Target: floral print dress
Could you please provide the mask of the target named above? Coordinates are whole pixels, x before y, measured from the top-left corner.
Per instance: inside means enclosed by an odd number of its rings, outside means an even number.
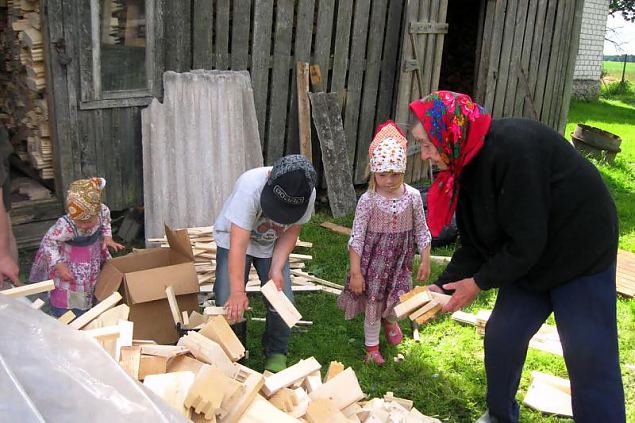
[[[416,247],[421,252],[430,244],[431,238],[427,225],[421,196],[418,190],[405,184],[402,196],[396,199],[387,199],[376,193],[369,191],[362,195],[357,205],[349,247],[361,257],[361,271],[365,281],[365,291],[359,295],[354,293],[349,289],[350,275],[348,276],[345,289],[338,298],[337,304],[344,312],[346,320],[351,319],[364,312],[366,320],[372,323],[380,319],[394,317],[394,307],[399,301],[399,297],[412,289],[412,264]]]
[[[102,204],[98,223],[92,228],[88,230],[80,230],[68,216],[61,217],[48,231],[42,240],[40,247],[36,254],[29,278],[32,283],[50,279],[54,279],[55,289],[50,294],[50,304],[56,308],[85,310],[92,307],[93,291],[103,263],[111,257],[107,249],[102,249],[102,242],[105,236],[112,237],[110,212],[107,206]],[[62,281],[54,267],[60,262],[64,262],[74,277],[74,281]]]

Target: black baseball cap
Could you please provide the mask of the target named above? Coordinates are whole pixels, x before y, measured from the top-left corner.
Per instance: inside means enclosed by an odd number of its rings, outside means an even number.
[[[288,155],[277,160],[274,164],[260,197],[260,204],[265,215],[277,223],[284,224],[291,224],[297,222],[306,213],[317,179],[315,170],[311,163],[302,155]]]

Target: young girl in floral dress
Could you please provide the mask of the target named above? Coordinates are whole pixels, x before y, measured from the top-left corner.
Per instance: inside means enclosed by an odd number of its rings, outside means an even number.
[[[101,201],[101,194],[106,182],[102,177],[74,181],[70,186],[67,195],[67,214],[57,220],[44,237],[35,258],[30,277],[31,283],[50,279],[54,280],[55,288],[50,294],[51,314],[58,317],[70,309],[78,316],[92,307],[94,289],[101,267],[105,261],[111,258],[108,247],[112,248],[116,251],[121,250],[124,246],[112,240],[110,211]]]
[[[338,299],[338,305],[344,312],[347,320],[361,313],[365,314],[364,328],[366,352],[366,363],[384,364],[384,359],[379,350],[379,333],[383,324],[387,343],[398,345],[404,337],[394,314],[394,307],[399,301],[399,297],[412,289],[412,262],[417,248],[421,255],[421,264],[417,276],[417,280],[426,280],[429,275],[430,234],[428,230],[420,192],[403,182],[406,167],[407,139],[394,123],[389,121],[379,127],[369,149],[369,160],[371,175],[368,191],[361,196],[357,206],[349,245],[350,271],[345,289]]]

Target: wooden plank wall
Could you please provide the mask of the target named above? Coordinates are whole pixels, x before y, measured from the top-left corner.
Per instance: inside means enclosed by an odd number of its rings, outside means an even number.
[[[191,68],[246,70],[250,71],[265,162],[270,164],[282,155],[298,152],[297,94],[295,72],[295,61],[303,61],[320,65],[323,91],[340,93],[349,158],[354,165],[353,173],[355,183],[364,183],[367,164],[367,152],[376,124],[392,118],[395,100],[396,75],[404,1],[372,0],[364,1],[332,0],[191,0],[191,25],[181,29],[174,23],[178,14],[184,15],[182,4],[177,7],[168,2],[164,3],[166,26],[166,65],[169,69],[180,70],[181,61],[170,57],[172,48],[177,48],[179,38],[190,28],[192,45],[191,52]],[[180,56],[188,54],[184,46]]]
[[[483,31],[483,45],[478,73],[478,82],[475,98],[493,113],[493,117],[520,116],[535,118],[559,131],[563,132],[571,94],[571,83],[576,51],[578,47],[580,26],[580,9],[584,0],[487,0],[485,21]]]

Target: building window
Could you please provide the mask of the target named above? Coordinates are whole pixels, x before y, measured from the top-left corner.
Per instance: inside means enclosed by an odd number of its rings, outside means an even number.
[[[83,42],[82,53],[82,97],[80,108],[87,109],[110,107],[122,107],[149,104],[152,98],[158,95],[155,68],[154,46],[156,34],[154,25],[155,7],[156,0],[90,0],[90,9],[84,8],[90,14],[91,30],[88,38]]]
[[[146,0],[100,0],[99,18],[100,18],[101,87],[103,92],[121,91],[147,89],[148,79],[146,64],[147,51],[146,32]]]

